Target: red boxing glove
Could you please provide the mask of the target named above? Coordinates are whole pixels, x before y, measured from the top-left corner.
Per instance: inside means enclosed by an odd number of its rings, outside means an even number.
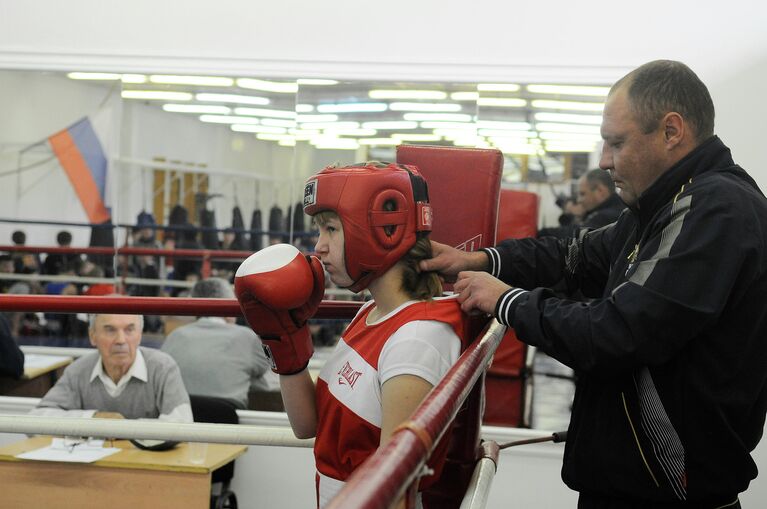
[[[273,372],[284,375],[295,374],[305,369],[313,353],[312,339],[306,321],[315,314],[325,292],[324,275],[322,264],[317,257],[305,257],[294,246],[287,244],[277,244],[258,251],[246,259],[237,270],[235,278],[235,293],[247,322],[260,337],[266,354],[272,364]]]

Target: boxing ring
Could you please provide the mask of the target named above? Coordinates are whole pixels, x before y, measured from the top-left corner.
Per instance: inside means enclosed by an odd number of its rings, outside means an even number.
[[[479,339],[471,344],[439,384],[435,387],[407,421],[396,430],[390,441],[357,470],[343,489],[328,507],[384,508],[405,493],[421,475],[426,462],[438,441],[443,436],[486,368],[505,331],[505,327],[493,320],[484,330]],[[86,419],[56,419],[24,415],[0,415],[0,432],[94,437],[99,438],[115,437],[291,447],[310,447],[314,440],[297,440],[289,429],[265,426]],[[134,297],[43,296],[37,295],[0,295],[0,311],[37,311],[78,313],[167,314],[197,316],[240,316],[240,309],[237,300],[184,298]],[[498,460],[498,446],[491,441],[476,452],[474,471],[461,507],[484,507]],[[352,318],[361,305],[359,302],[323,301],[314,318]]]

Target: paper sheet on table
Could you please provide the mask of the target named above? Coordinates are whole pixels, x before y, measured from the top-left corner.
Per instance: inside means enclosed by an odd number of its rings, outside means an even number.
[[[71,462],[89,463],[97,461],[120,451],[122,449],[116,448],[103,447],[103,440],[98,440],[82,441],[73,446],[67,440],[59,438],[54,438],[50,446],[19,454],[15,457],[22,459],[46,461]]]
[[[71,360],[71,357],[54,355],[34,354],[30,354],[26,353],[24,361],[24,369],[37,369],[44,368],[55,365],[63,361]]]

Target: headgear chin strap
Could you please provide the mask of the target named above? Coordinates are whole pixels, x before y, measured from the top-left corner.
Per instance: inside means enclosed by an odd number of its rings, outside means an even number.
[[[343,167],[327,167],[308,179],[305,186],[303,204],[305,213],[311,216],[323,211],[333,211],[339,215],[344,230],[346,271],[354,282],[348,289],[358,293],[368,286],[372,280],[382,275],[415,245],[418,232],[431,232],[432,212],[429,204],[427,184],[416,167],[387,163],[366,163]]]

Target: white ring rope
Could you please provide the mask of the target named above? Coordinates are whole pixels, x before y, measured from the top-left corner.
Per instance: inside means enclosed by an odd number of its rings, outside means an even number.
[[[76,436],[102,438],[145,439],[167,440],[191,442],[205,442],[250,445],[294,447],[313,447],[314,439],[297,439],[289,428],[230,424],[184,423],[150,420],[75,418],[57,418],[23,415],[1,415],[0,420],[0,431],[8,433],[40,434],[62,436]]]

